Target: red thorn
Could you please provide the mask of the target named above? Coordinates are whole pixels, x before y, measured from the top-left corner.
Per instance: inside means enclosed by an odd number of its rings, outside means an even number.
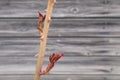
[[[45,20],[46,16],[45,14],[43,17],[43,22]]]
[[[42,18],[44,17],[40,11],[38,11],[39,17],[43,17]]]
[[[45,19],[46,15],[44,15],[39,11],[38,10],[39,18],[40,19],[42,19],[42,23]]]

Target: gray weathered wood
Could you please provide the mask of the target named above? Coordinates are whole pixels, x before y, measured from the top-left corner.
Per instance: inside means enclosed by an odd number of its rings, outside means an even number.
[[[89,0],[91,1],[85,0],[57,0],[57,3],[54,9],[53,16],[56,17],[71,17],[69,16],[74,17],[98,17],[105,16],[103,17],[108,16],[118,16],[120,12],[119,11],[120,6],[119,5],[120,1],[118,0]],[[17,0],[0,0],[0,17],[36,17],[39,10],[43,12],[43,14],[46,7],[47,3],[47,0],[19,0],[21,1]]]
[[[57,53],[61,52],[65,54],[65,56],[120,56],[120,38],[48,38],[46,53],[49,54],[54,53],[52,52],[57,52]],[[37,53],[39,49],[39,38],[0,38],[0,57],[34,57]]]
[[[119,76],[120,76],[120,75],[45,75],[46,76],[41,76],[42,80],[119,80],[120,78]],[[35,75],[0,75],[0,80],[33,80],[33,76]]]
[[[66,19],[66,18],[64,19],[53,19],[51,25],[49,32],[49,36],[52,36],[56,37],[54,36],[61,37],[63,36],[68,37],[120,37],[120,29],[119,24],[120,26],[120,20],[118,19],[103,19],[105,18],[101,19],[70,19],[72,18]],[[7,37],[9,36],[13,37],[11,36],[15,37],[13,36],[20,37],[32,37],[39,36],[38,31],[36,28],[37,28],[37,19],[0,19],[0,37]]]
[[[118,57],[69,57],[63,56],[65,57],[61,58],[51,71],[49,74],[54,74],[52,75],[57,74],[87,74],[85,75],[90,74],[118,74],[119,76],[120,72],[120,66],[119,61],[120,63],[120,58]],[[0,60],[1,61],[0,64],[0,75],[5,74],[7,75],[12,74],[19,74],[17,75],[24,74],[34,74],[35,70],[36,58],[34,57],[1,57]],[[48,62],[48,58],[46,57],[44,61],[43,69],[44,68],[47,66]]]
[[[57,63],[52,71],[48,75],[42,76],[42,80],[99,80],[120,80],[120,63],[119,65],[120,59],[120,19],[118,18],[120,15],[120,0],[57,0],[57,4],[56,4],[53,12],[52,21],[49,33],[49,37],[48,39],[46,52],[43,69],[47,66],[48,62],[48,56],[54,52],[62,52],[65,56]],[[39,47],[39,36],[38,32],[36,28],[38,23],[37,18],[38,14],[36,13],[40,10],[43,14],[47,4],[47,0],[0,0],[0,80],[33,80],[34,73],[36,61],[36,55],[38,51]]]
[[[104,19],[53,19],[52,22],[49,33],[49,37],[47,48],[47,53],[57,52],[61,52],[65,53],[66,56],[103,56],[103,55],[110,56],[119,56],[120,54],[120,50],[119,52],[120,46],[120,37],[119,33],[120,33],[119,25],[120,20],[118,19],[106,19],[102,18]],[[33,56],[38,52],[39,46],[39,35],[37,29],[36,30],[37,24],[37,19],[1,19],[0,22],[0,52],[4,54],[0,54],[0,56]]]

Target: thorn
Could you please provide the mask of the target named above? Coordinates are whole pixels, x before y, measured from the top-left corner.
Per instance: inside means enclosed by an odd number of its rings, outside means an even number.
[[[39,21],[40,23],[44,21],[46,16],[47,15],[44,15],[40,12],[38,12],[39,16]]]
[[[44,39],[44,37],[43,33],[40,33],[40,37],[41,35],[40,40],[42,40]]]
[[[37,54],[33,57],[37,57],[39,55]]]
[[[43,30],[39,27],[36,28],[38,29],[40,33],[43,33]]]
[[[49,16],[48,21],[49,23],[51,19],[51,18]]]
[[[39,27],[36,28],[39,30],[40,34],[40,40],[43,40],[44,36],[43,35],[43,30]]]
[[[54,0],[54,3],[56,3],[56,0]]]
[[[47,9],[45,9],[45,12],[47,12]]]
[[[44,15],[43,20],[44,21],[45,21],[46,15]]]
[[[42,36],[41,35],[40,40],[43,40],[44,38],[44,36]]]
[[[39,11],[38,10],[39,17],[42,17],[43,19],[43,16],[41,12]]]

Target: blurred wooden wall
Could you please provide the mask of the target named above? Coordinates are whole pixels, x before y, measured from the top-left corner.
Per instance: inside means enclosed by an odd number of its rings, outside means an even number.
[[[57,0],[53,13],[49,33],[45,58],[44,63],[44,69],[48,63],[48,56],[54,52],[62,52],[65,56],[59,61],[48,75],[42,76],[42,80],[120,80],[120,0]],[[37,57],[34,56],[38,53],[39,47],[39,33],[37,29],[38,22],[38,11],[45,13],[44,11],[47,5],[47,0],[0,0],[0,80],[33,80]]]

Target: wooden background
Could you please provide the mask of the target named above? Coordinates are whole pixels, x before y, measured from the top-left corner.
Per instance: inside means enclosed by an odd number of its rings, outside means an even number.
[[[44,63],[44,69],[48,63],[48,56],[54,52],[62,52],[65,56],[59,61],[48,75],[42,76],[42,80],[120,80],[120,0],[57,0],[52,16],[52,20],[50,28],[49,33],[45,58]],[[39,33],[37,29],[38,22],[38,16],[37,12],[40,11],[43,13],[46,8],[47,4],[47,0],[0,0],[0,80],[33,80],[37,57],[35,56],[39,49]]]

